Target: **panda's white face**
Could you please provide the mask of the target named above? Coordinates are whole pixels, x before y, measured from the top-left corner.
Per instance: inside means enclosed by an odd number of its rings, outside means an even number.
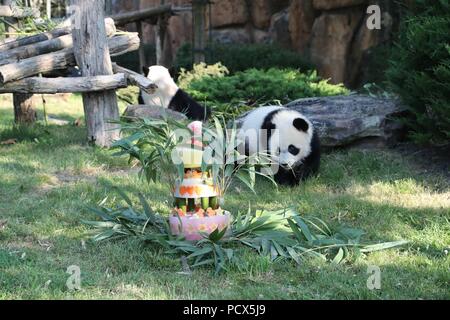
[[[157,87],[154,94],[149,94],[143,93],[143,97],[146,104],[160,105],[167,108],[172,98],[177,92],[179,88],[178,87],[172,78],[168,69],[162,66],[155,65],[148,68],[147,78],[153,82]]]
[[[272,122],[276,129],[271,137],[269,142],[270,150],[272,154],[280,165],[286,168],[293,168],[297,165],[311,153],[311,142],[313,134],[313,128],[310,122],[298,112],[291,110],[285,110],[275,114],[272,120]]]

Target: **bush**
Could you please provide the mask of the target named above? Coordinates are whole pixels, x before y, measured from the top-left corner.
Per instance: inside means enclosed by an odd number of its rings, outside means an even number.
[[[192,95],[194,99],[207,105],[212,108],[215,114],[222,114],[224,117],[229,118],[236,116],[256,106],[271,103],[284,104],[296,99],[307,97],[339,95],[348,93],[347,89],[341,85],[335,85],[329,84],[327,80],[323,80],[318,77],[316,72],[311,71],[303,73],[293,69],[280,69],[272,68],[268,70],[249,69],[243,72],[238,72],[233,75],[226,76],[222,75],[217,77],[208,76],[194,79],[189,82],[185,82],[181,88],[185,90]]]
[[[313,69],[312,65],[303,58],[300,54],[280,47],[276,45],[260,44],[249,44],[245,45],[231,44],[224,45],[218,44],[212,44],[210,52],[210,57],[208,57],[208,63],[212,64],[220,62],[228,68],[231,73],[242,71],[253,68],[266,70],[272,68],[288,68],[299,69],[304,71]],[[177,53],[175,64],[177,70],[183,68],[188,70],[192,69],[192,49],[191,44],[187,43],[181,47]]]
[[[213,65],[208,65],[204,63],[200,63],[195,65],[191,71],[187,71],[186,69],[182,68],[178,79],[178,83],[179,87],[184,89],[188,88],[190,84],[194,81],[199,80],[206,77],[212,78],[213,77],[223,77],[229,73],[228,69],[220,63],[217,63]]]
[[[404,21],[398,41],[391,55],[387,76],[389,85],[392,90],[400,95],[411,111],[412,117],[403,119],[410,130],[410,135],[413,140],[418,143],[435,144],[448,143],[450,136],[450,35],[450,15],[445,16],[413,16]],[[436,2],[439,8],[443,3]]]

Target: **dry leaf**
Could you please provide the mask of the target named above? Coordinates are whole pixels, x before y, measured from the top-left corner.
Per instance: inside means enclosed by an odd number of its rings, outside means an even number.
[[[17,139],[10,139],[0,142],[0,145],[13,145],[17,143]]]
[[[78,127],[82,125],[82,118],[78,118],[80,119],[76,119],[74,122],[74,126],[77,126]]]

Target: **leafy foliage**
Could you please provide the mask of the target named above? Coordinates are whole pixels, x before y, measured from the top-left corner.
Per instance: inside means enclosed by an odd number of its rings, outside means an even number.
[[[103,221],[84,221],[94,229],[93,241],[101,241],[129,237],[136,237],[146,242],[161,248],[168,254],[184,255],[193,268],[208,265],[214,266],[217,273],[226,269],[232,264],[239,263],[238,248],[243,245],[253,249],[259,254],[270,257],[272,261],[279,259],[288,259],[300,264],[304,259],[317,258],[336,264],[342,263],[352,256],[360,256],[366,253],[392,248],[406,244],[406,240],[368,245],[360,243],[364,234],[362,230],[346,227],[331,228],[322,220],[312,217],[304,217],[292,209],[273,211],[257,211],[253,214],[250,209],[246,214],[238,213],[233,219],[227,236],[226,229],[221,232],[217,229],[196,243],[187,241],[183,237],[171,235],[166,218],[154,212],[149,204],[140,193],[139,198],[143,210],[135,208],[130,199],[123,191],[116,189],[126,204],[113,209],[102,206],[90,209],[100,217]]]
[[[221,63],[227,67],[232,74],[241,71],[253,68],[265,70],[272,68],[288,68],[299,69],[304,71],[313,69],[313,66],[303,57],[297,53],[283,48],[277,45],[271,44],[248,44],[244,45],[236,44],[211,44],[209,50],[211,56],[207,60],[209,64]],[[191,70],[193,66],[192,59],[192,47],[190,43],[186,43],[178,51],[175,63],[175,67],[179,69],[183,68],[187,70]]]
[[[412,114],[412,119],[403,119],[411,131],[411,136],[417,143],[437,144],[448,143],[450,136],[450,48],[450,16],[447,9],[447,15],[439,16],[414,16],[404,21],[400,37],[392,54],[387,75],[389,84],[393,91],[400,95],[409,107]],[[439,1],[437,5],[448,6],[448,1]]]
[[[152,119],[142,119],[136,122],[122,124],[122,129],[130,135],[114,143],[112,147],[120,150],[114,155],[119,156],[128,155],[130,163],[134,160],[138,161],[142,168],[141,173],[149,183],[159,181],[164,177],[171,188],[177,180],[183,179],[184,173],[184,166],[182,162],[175,163],[173,157],[176,156],[175,148],[181,144],[186,143],[185,139],[190,137],[185,135],[187,130],[186,123],[167,118],[162,120]],[[224,197],[234,177],[238,179],[253,191],[255,185],[256,175],[260,175],[275,183],[271,177],[255,170],[255,165],[262,163],[259,155],[247,156],[241,155],[236,147],[239,142],[237,138],[237,129],[235,123],[231,128],[227,127],[224,119],[214,118],[210,128],[204,126],[204,138],[210,142],[205,151],[216,155],[208,165],[203,158],[202,170],[206,172],[206,166],[210,167],[215,184],[219,187],[220,197]],[[270,164],[266,158],[265,163]],[[239,163],[235,163],[239,159]]]
[[[219,78],[223,77],[229,74],[227,67],[223,66],[220,62],[213,65],[208,65],[204,63],[200,63],[193,66],[193,69],[189,71],[183,68],[181,69],[180,74],[178,78],[178,86],[184,89],[189,87],[189,86],[193,81],[197,81],[207,77],[210,78],[218,77]]]
[[[186,124],[169,118],[160,120],[143,118],[139,121],[128,123],[121,123],[121,129],[130,135],[115,142],[111,147],[120,150],[113,155],[120,156],[126,155],[129,156],[129,162],[136,160],[142,165],[141,175],[144,175],[148,182],[154,182],[159,181],[163,177],[167,178],[168,185],[173,185],[180,176],[183,169],[182,165],[177,165],[172,162],[172,152],[179,142],[179,137],[176,133],[176,129],[181,129],[186,130]]]
[[[293,69],[279,69],[273,68],[268,70],[262,70],[252,69],[227,76],[218,76],[196,77],[182,87],[198,101],[204,103],[212,108],[216,114],[220,114],[229,119],[234,117],[258,105],[267,103],[284,104],[296,99],[309,97],[339,95],[350,93],[347,89],[341,85],[333,85],[319,78],[316,72],[312,72],[302,73]]]

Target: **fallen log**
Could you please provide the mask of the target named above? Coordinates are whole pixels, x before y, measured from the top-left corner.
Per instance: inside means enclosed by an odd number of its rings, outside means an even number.
[[[45,94],[68,93],[76,93],[95,92],[127,87],[127,78],[125,74],[121,73],[112,75],[85,77],[75,77],[53,78],[33,77],[5,84],[4,86],[0,86],[0,93],[22,93]]]
[[[16,6],[3,5],[1,6],[0,7],[0,17],[24,18],[29,17],[33,17],[38,18],[40,15],[39,9],[35,8],[28,7],[24,8]]]
[[[2,84],[13,81],[56,70],[65,68],[76,64],[74,55],[73,48],[68,48],[59,51],[46,54],[26,59],[16,63],[0,66],[0,84]],[[111,57],[112,56],[120,55],[128,52],[137,50],[140,44],[140,40],[137,33],[126,33],[122,35],[118,35],[108,39],[108,44]]]
[[[145,9],[141,10],[122,13],[111,16],[114,20],[117,25],[124,25],[130,23],[144,20],[156,17],[162,14],[168,13],[173,14],[172,5],[168,4],[169,5],[164,5],[154,8]]]
[[[137,73],[133,71],[117,65],[116,63],[113,63],[113,69],[114,73],[122,73],[126,75],[128,80],[129,84],[137,86],[144,91],[150,94],[153,94],[156,88],[157,88],[155,84],[148,79],[148,78]]]
[[[16,47],[14,49],[3,51],[0,48],[0,66],[5,65],[10,63],[14,63],[27,58],[61,50],[67,48],[73,47],[73,41],[71,33],[55,38],[49,39],[44,41]],[[105,20],[105,26],[108,38],[112,36],[117,32],[114,23],[114,21],[110,18],[105,19]],[[20,42],[20,39],[15,41]]]

